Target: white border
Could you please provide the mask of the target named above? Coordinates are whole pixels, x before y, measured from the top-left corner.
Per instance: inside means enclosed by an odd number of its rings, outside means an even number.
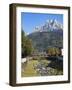
[[[16,83],[29,83],[33,82],[31,83],[38,82],[49,82],[53,81],[51,82],[56,81],[67,81],[68,79],[68,11],[67,10],[57,9],[47,9],[39,8],[23,7],[25,8],[21,7],[17,7],[16,10],[17,19],[16,17],[17,21],[17,26],[16,24],[17,32],[16,42],[17,40],[16,44],[17,42],[16,47],[17,53],[16,57],[17,55],[16,60]],[[64,51],[63,54],[64,52],[63,63],[64,61],[63,66],[63,75],[58,75],[60,76],[56,75],[58,76],[49,76],[35,77],[26,77],[22,78],[21,75],[21,12],[26,12],[41,13],[48,13],[52,14],[50,13],[55,14],[63,14],[63,27],[64,25],[63,30],[63,45]]]

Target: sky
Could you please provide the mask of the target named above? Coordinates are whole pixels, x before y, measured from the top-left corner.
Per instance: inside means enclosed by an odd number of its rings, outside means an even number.
[[[32,13],[26,12],[22,12],[21,15],[21,27],[24,31],[27,35],[28,34],[34,31],[34,29],[36,26],[40,26],[46,22],[48,20],[56,19],[56,20],[62,24],[63,24],[63,15],[61,14],[50,14],[46,13],[48,14],[43,13],[45,14],[41,13]]]

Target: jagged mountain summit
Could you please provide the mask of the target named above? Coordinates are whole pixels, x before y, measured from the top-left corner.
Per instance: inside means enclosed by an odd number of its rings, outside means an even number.
[[[47,20],[44,24],[45,25],[37,26],[36,25],[34,32],[39,31],[37,32],[50,31],[63,30],[63,25],[55,19],[51,20]]]
[[[35,28],[35,31],[31,33],[28,35],[27,36],[28,38],[32,40],[32,44],[34,48],[40,52],[45,51],[50,47],[64,48],[63,47],[63,28],[62,24],[61,24],[56,20],[47,20],[45,24]]]

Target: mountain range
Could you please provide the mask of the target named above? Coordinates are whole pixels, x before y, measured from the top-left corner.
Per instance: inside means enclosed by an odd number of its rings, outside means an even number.
[[[46,50],[50,47],[54,47],[63,48],[63,25],[55,19],[56,20],[48,20],[43,24],[45,25],[37,26],[35,27],[34,32],[33,32],[26,36],[28,37],[28,38],[32,40],[32,45],[33,43],[34,48],[41,52],[41,51],[45,51]]]
[[[59,30],[63,30],[63,25],[55,19],[51,20],[47,20],[44,24],[45,25],[37,26],[36,25],[34,32],[39,31],[37,32],[41,31],[39,32],[46,31],[50,31]]]

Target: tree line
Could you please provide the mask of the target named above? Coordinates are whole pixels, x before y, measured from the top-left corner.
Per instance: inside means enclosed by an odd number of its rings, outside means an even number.
[[[24,31],[22,29],[21,34],[21,40],[22,44],[21,42],[22,53],[22,57],[25,57],[29,55],[33,52],[33,48],[31,39],[30,39],[26,36]]]

